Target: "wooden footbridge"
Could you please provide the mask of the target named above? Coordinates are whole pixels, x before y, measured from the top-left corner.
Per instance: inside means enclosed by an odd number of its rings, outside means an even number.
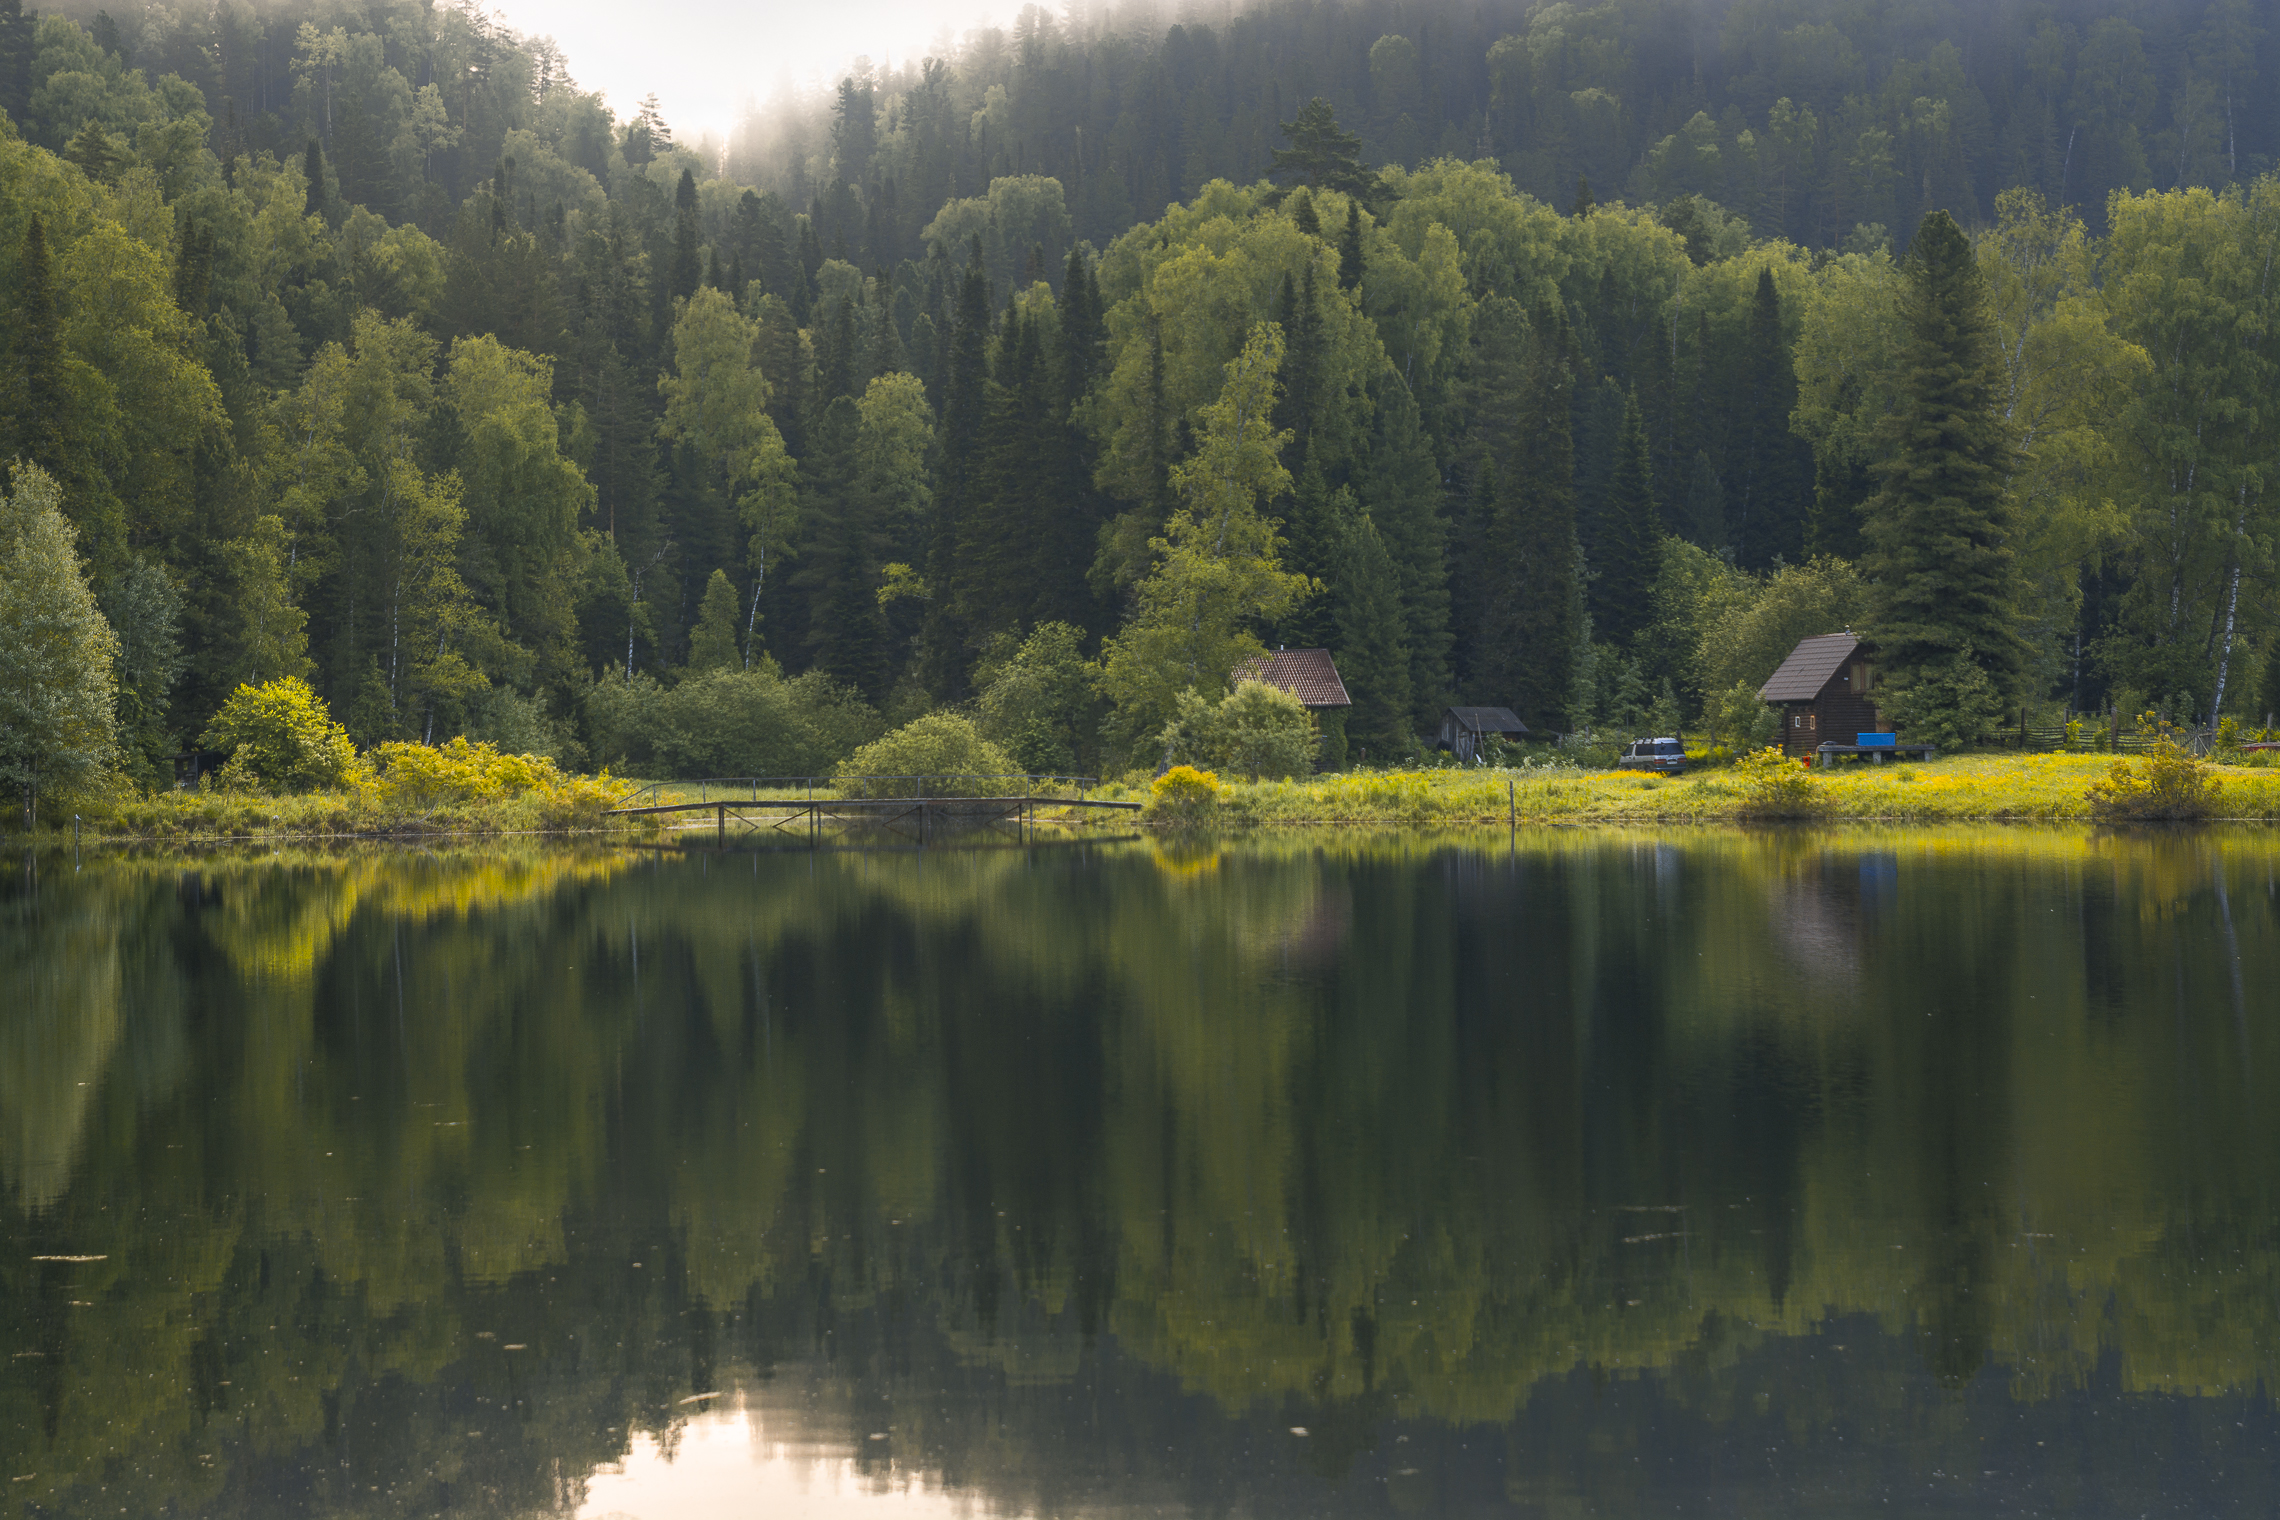
[[[1031,775],[930,775],[912,776],[714,778],[651,783],[608,816],[694,815],[699,824],[708,812],[724,844],[732,821],[746,830],[803,831],[812,838],[829,826],[861,826],[916,830],[923,839],[934,825],[1016,822],[1026,828],[1040,812],[1070,809],[1138,810],[1139,802],[1090,798],[1085,794],[1099,783],[1094,777]]]

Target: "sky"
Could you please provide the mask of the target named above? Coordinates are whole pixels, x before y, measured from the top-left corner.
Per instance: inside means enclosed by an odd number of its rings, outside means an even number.
[[[634,114],[643,95],[654,91],[676,138],[691,142],[708,130],[724,138],[740,117],[742,101],[773,96],[786,86],[821,86],[840,77],[858,54],[896,63],[935,51],[953,36],[988,22],[1011,25],[1019,4],[993,6],[983,0],[781,0],[647,0],[632,6],[613,0],[508,0],[496,12],[512,30],[531,37],[549,35],[564,49],[572,76],[582,88],[602,91],[622,121]]]

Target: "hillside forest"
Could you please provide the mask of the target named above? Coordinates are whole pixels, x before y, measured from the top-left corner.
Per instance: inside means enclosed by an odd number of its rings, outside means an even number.
[[[0,459],[7,463],[6,779],[30,787],[63,729],[58,681],[102,710],[73,730],[132,781],[163,785],[240,684],[304,677],[358,745],[455,736],[650,775],[810,774],[930,711],[960,711],[1028,771],[1153,766],[1245,657],[1278,646],[1331,648],[1354,701],[1320,736],[1325,765],[1414,760],[1444,703],[1509,705],[1537,734],[1764,733],[1755,689],[1798,636],[1849,626],[1879,641],[1888,711],[1954,743],[2062,709],[2267,723],[2280,698],[2271,465],[2280,64],[2268,6],[1651,0],[1444,7],[1274,2],[1200,21],[1074,7],[971,33],[947,56],[853,66],[831,92],[770,102],[723,140],[676,133],[653,98],[624,113],[579,86],[561,49],[469,4],[239,4],[37,13],[0,2]]]

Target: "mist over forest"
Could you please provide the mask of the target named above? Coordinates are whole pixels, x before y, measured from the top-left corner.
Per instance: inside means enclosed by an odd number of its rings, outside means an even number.
[[[1269,3],[1201,19],[1033,6],[943,55],[858,63],[828,93],[774,98],[717,141],[580,88],[576,58],[472,5],[24,8],[0,0],[0,445],[17,509],[60,511],[109,634],[120,769],[158,785],[239,685],[304,676],[358,745],[453,736],[656,776],[811,772],[928,711],[961,711],[1024,770],[1105,772],[1166,758],[1244,658],[1277,646],[1330,648],[1354,705],[1321,725],[1321,764],[1412,759],[1448,702],[1508,705],[1539,733],[1764,729],[1754,690],[1798,636],[1852,626],[1883,643],[1897,709],[1964,739],[2027,715],[2155,705],[2183,722],[2280,708],[2270,468],[2280,49],[2268,4],[1513,4]]]

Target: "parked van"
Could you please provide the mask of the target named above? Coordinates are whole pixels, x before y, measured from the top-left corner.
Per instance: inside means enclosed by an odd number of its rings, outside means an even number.
[[[1637,738],[1625,750],[1617,763],[1618,768],[1645,770],[1668,774],[1676,774],[1685,770],[1686,762],[1682,741],[1675,737]]]

